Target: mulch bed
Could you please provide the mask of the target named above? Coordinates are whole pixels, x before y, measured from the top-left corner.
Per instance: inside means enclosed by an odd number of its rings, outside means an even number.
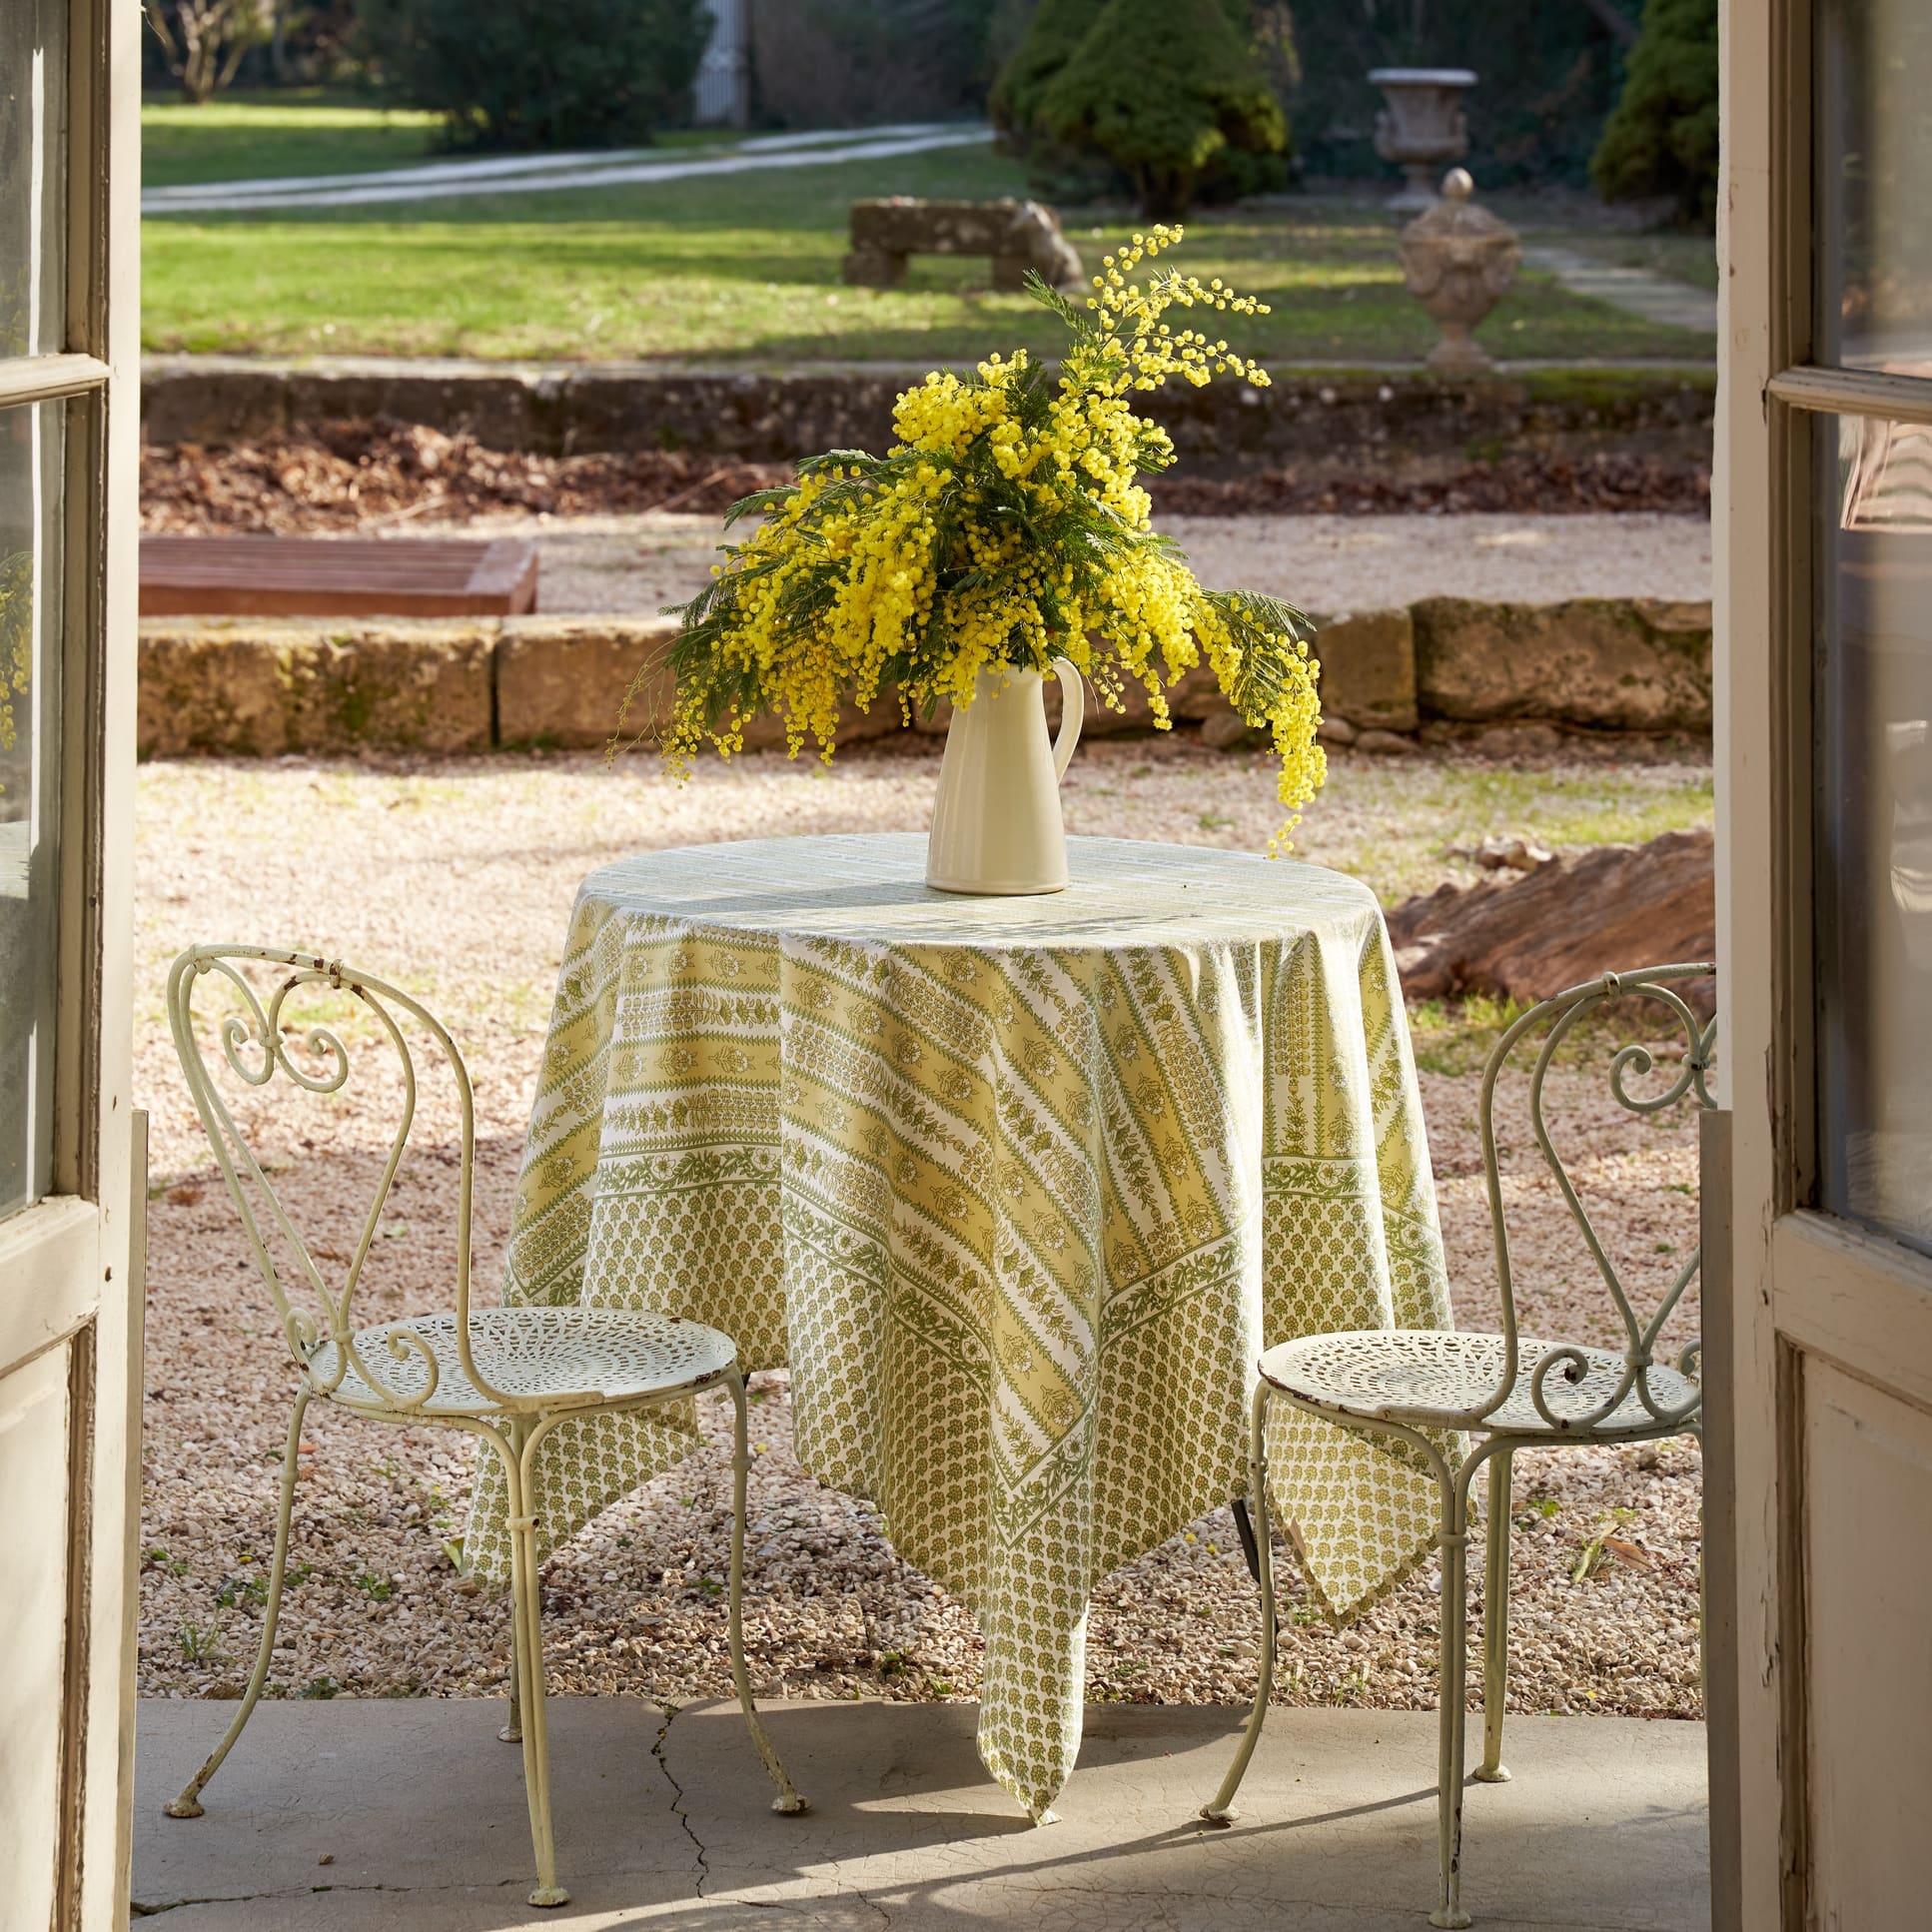
[[[142,457],[142,527],[154,531],[253,530],[300,533],[542,513],[568,516],[661,510],[718,513],[744,494],[791,480],[789,466],[723,461],[682,451],[554,457],[487,449],[474,438],[381,418],[217,446],[188,443],[144,446]],[[1155,482],[1158,509],[1201,514],[1283,513],[1708,511],[1709,472],[1635,456],[1605,455],[1580,461],[1525,454],[1434,481],[1305,479],[1270,471],[1233,479],[1176,478]]]

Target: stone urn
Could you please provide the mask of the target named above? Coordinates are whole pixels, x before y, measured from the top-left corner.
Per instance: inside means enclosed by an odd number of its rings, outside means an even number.
[[[1367,78],[1384,92],[1389,105],[1377,113],[1374,138],[1376,152],[1383,160],[1402,166],[1407,177],[1403,188],[1386,204],[1392,211],[1407,213],[1428,209],[1436,200],[1434,184],[1438,170],[1447,163],[1461,160],[1468,148],[1466,121],[1458,97],[1478,79],[1470,70],[1383,68],[1372,71]]]
[[[1457,167],[1444,179],[1443,197],[1402,231],[1400,247],[1407,287],[1439,324],[1443,338],[1427,359],[1430,367],[1449,373],[1481,373],[1494,367],[1471,333],[1513,284],[1520,259],[1516,231],[1471,200],[1474,183],[1467,172]]]

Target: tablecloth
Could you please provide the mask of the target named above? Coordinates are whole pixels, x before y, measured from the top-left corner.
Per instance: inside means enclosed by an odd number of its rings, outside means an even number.
[[[1246,1407],[1260,1349],[1301,1333],[1450,1322],[1422,1112],[1391,950],[1374,895],[1349,877],[1307,864],[1145,842],[1071,839],[1069,890],[1031,898],[957,898],[923,886],[924,839],[894,835],[773,839],[649,853],[593,872],[575,900],[518,1187],[503,1291],[508,1302],[648,1308],[704,1320],[736,1338],[746,1369],[790,1365],[797,1457],[820,1480],[875,1501],[896,1551],[971,1606],[986,1638],[978,1742],[989,1771],[1038,1818],[1070,1773],[1081,1729],[1086,1600],[1093,1583],[1244,1488]],[[1321,1607],[1346,1617],[1433,1552],[1434,1483],[1397,1453],[1279,1404],[1270,1443],[1271,1494]],[[693,1446],[689,1410],[565,1423],[543,1448],[535,1487],[545,1549]],[[466,1544],[479,1574],[507,1574],[501,1477],[483,1456]]]

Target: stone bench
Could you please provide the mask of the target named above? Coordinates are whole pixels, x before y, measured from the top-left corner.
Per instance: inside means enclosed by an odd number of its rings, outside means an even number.
[[[843,260],[843,280],[854,286],[893,288],[905,283],[910,255],[989,256],[992,266],[992,287],[999,291],[1020,291],[1028,271],[1037,272],[1051,287],[1070,288],[1084,281],[1080,258],[1065,238],[1053,210],[1035,201],[962,202],[895,198],[854,202],[850,213],[850,251]]]

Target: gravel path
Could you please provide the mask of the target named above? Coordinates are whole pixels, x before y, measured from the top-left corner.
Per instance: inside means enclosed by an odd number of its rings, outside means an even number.
[[[630,848],[765,832],[919,827],[930,804],[932,755],[875,753],[814,777],[770,756],[704,771],[680,793],[640,760],[608,775],[591,759],[150,765],[140,781],[137,1094],[154,1116],[141,1677],[149,1693],[234,1695],[252,1656],[292,1377],[226,1198],[215,1185],[167,1043],[160,988],[166,960],[192,937],[283,937],[353,958],[429,996],[462,1039],[478,1091],[478,1283],[487,1294],[497,1278],[522,1130],[568,904],[584,870]],[[455,1574],[442,1542],[461,1531],[473,1455],[454,1436],[363,1424],[319,1408],[305,1431],[291,1593],[273,1679],[275,1695],[499,1693],[507,1660],[503,1605]],[[1691,1444],[1519,1457],[1511,1705],[1524,1710],[1698,1714],[1698,1454]],[[964,1609],[895,1558],[867,1504],[817,1487],[793,1462],[783,1377],[756,1391],[749,1627],[756,1680],[794,1695],[971,1698],[979,1681],[980,1641]],[[599,1520],[548,1566],[546,1656],[556,1690],[628,1690],[674,1700],[723,1692],[724,1419],[713,1410],[705,1449]],[[1689,760],[1642,763],[1619,759],[1507,767],[1462,757],[1386,763],[1345,755],[1302,836],[1303,855],[1348,866],[1391,895],[1455,871],[1438,852],[1480,827],[1564,840],[1631,835],[1708,813],[1708,770]],[[1225,1509],[1106,1580],[1093,1598],[1088,1694],[1103,1699],[1236,1702],[1252,1694],[1257,1609]],[[1267,766],[1167,740],[1083,747],[1068,808],[1075,830],[1259,846],[1274,822]],[[1551,1088],[1585,1187],[1625,1260],[1662,1269],[1695,1238],[1695,1146],[1683,1123],[1633,1124],[1608,1104],[1585,1066],[1558,1067]],[[1418,1014],[1419,1055],[1459,1320],[1473,1327],[1495,1319],[1473,1118],[1482,1015]],[[1281,1695],[1289,1702],[1415,1707],[1431,1703],[1438,1617],[1426,1575],[1339,1633],[1296,1611]],[[434,1092],[375,1249],[364,1318],[449,1304],[449,1108]],[[378,1125],[365,1110],[322,1104],[308,1117],[278,1104],[270,1137],[274,1170],[301,1218],[341,1216],[378,1161]],[[1546,1194],[1512,1193],[1531,1321],[1546,1331],[1605,1335],[1584,1260]]]
[[[1585,596],[1640,596],[1701,601],[1711,596],[1709,520],[1700,516],[1626,512],[1614,514],[1163,515],[1159,525],[1186,549],[1204,582],[1283,595],[1315,611],[1333,614],[1362,603],[1368,583],[1378,605],[1399,605],[1432,595],[1542,601]],[[718,539],[717,515],[667,511],[625,515],[491,519],[476,528],[479,535],[530,534],[538,544],[540,612],[649,613],[693,595],[706,582]]]

